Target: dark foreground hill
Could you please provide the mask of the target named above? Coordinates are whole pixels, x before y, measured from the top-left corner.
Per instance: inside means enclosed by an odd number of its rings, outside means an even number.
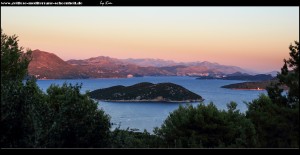
[[[194,93],[179,85],[171,83],[162,83],[154,84],[147,82],[142,82],[144,83],[139,83],[134,85],[125,87],[120,85],[102,89],[98,89],[93,91],[89,93],[90,97],[93,98],[100,100],[108,101],[125,102],[200,102],[204,100],[201,96]]]

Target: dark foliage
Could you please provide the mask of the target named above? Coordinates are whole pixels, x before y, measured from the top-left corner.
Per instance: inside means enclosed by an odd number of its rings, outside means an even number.
[[[18,48],[18,41],[16,36],[8,36],[1,31],[1,147],[90,147],[107,147],[109,139],[110,120],[109,116],[105,114],[103,110],[99,110],[96,102],[84,94],[80,94],[80,90],[81,86],[77,85],[74,86],[65,84],[58,86],[52,85],[47,91],[48,94],[44,94],[37,85],[35,80],[27,76],[27,69],[30,59],[30,50],[26,53],[22,52],[22,48]],[[23,80],[27,77],[26,81]]]
[[[157,148],[162,147],[164,146],[164,142],[162,139],[155,135],[151,135],[150,133],[145,130],[142,132],[137,132],[133,129],[131,129],[127,128],[126,130],[122,130],[118,128],[115,129],[115,130],[111,132],[111,139],[110,144],[112,148]]]
[[[207,148],[222,147],[254,147],[256,142],[255,131],[254,127],[250,120],[248,119],[236,109],[237,104],[233,102],[228,105],[228,111],[222,111],[217,109],[212,103],[206,106],[202,103],[196,107],[190,105],[184,106],[186,107],[181,106],[176,110],[170,114],[161,127],[155,129],[155,133],[163,139],[166,143],[166,147],[192,148],[194,147],[199,148],[203,147]]]
[[[263,95],[258,99],[254,100],[252,103],[248,103],[247,117],[251,119],[255,126],[258,136],[259,141],[258,142],[258,147],[299,147],[299,42],[295,41],[296,46],[290,45],[290,57],[288,60],[284,59],[284,64],[280,72],[277,76],[279,82],[271,84],[267,89],[268,93],[268,97]],[[287,91],[283,93],[282,84],[288,87]]]

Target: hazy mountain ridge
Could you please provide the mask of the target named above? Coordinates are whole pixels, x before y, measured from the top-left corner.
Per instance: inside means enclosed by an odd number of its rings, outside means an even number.
[[[145,59],[137,59],[130,58],[126,59],[119,59],[124,62],[131,63],[138,65],[142,67],[162,67],[171,66],[182,65],[184,64],[180,64],[175,62],[171,60],[155,59],[149,59],[151,58]]]
[[[88,59],[78,60],[73,59],[66,61],[63,60],[54,54],[43,51],[38,50],[34,50],[32,54],[33,59],[29,66],[29,74],[35,76],[40,79],[59,79],[82,78],[123,78],[135,76],[197,76],[220,75],[224,75],[231,74],[237,72],[247,72],[241,68],[234,66],[229,66],[221,65],[217,63],[203,62],[198,62],[178,63],[170,60],[154,59],[126,59],[126,61],[123,59],[119,59],[102,56],[94,57]],[[152,64],[152,66],[139,65],[140,63],[145,61],[150,64]],[[162,67],[156,67],[158,66],[164,66]]]
[[[180,72],[176,75],[191,75],[199,73],[199,70],[202,74],[204,72],[218,74],[229,74],[237,72],[241,72],[253,74],[252,72],[246,70],[236,66],[233,66],[221,65],[217,63],[212,63],[207,61],[199,62],[201,61],[191,62],[176,62],[171,60],[153,59],[134,59],[130,58],[128,59],[120,59],[124,62],[133,63],[140,66],[148,66],[168,68],[169,67],[180,66],[178,72]],[[182,66],[186,66],[187,67],[182,67]]]

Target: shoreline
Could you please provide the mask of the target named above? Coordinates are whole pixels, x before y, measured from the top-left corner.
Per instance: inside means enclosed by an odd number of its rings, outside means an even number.
[[[141,102],[148,103],[188,103],[203,102],[204,100],[205,99],[201,100],[193,100],[177,101],[167,101],[151,100],[105,100],[95,99],[95,100],[107,102],[125,102],[123,103],[127,102],[140,103],[138,102],[143,103]]]
[[[259,91],[263,91],[267,89],[258,88],[258,89],[251,88],[253,89],[249,88],[250,89],[244,88],[224,88],[226,89],[239,90],[248,90]]]

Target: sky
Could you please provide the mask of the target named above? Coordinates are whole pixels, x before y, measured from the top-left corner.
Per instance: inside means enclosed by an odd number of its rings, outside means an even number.
[[[6,35],[11,35],[16,34],[19,38],[19,44],[25,48],[36,49],[53,53],[65,60],[74,59],[83,59],[100,56],[107,56],[115,58],[150,58],[172,60],[179,62],[200,61],[216,62],[220,64],[237,66],[259,72],[267,72],[275,70],[280,70],[283,64],[283,59],[289,57],[289,45],[296,40],[299,41],[299,7],[1,7],[1,27]]]

